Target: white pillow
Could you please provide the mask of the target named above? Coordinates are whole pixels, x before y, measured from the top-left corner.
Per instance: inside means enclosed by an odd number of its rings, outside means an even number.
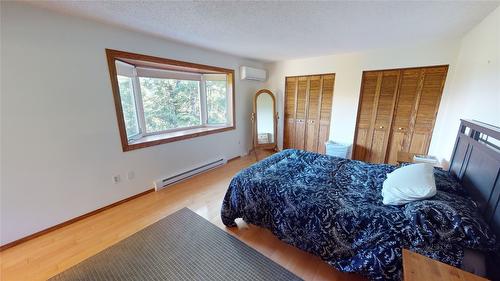
[[[402,205],[407,203],[413,201],[429,198],[436,194],[436,188],[434,176],[433,166],[425,163],[419,163],[401,167],[388,174],[386,180],[384,181],[382,191],[383,203],[387,205]]]

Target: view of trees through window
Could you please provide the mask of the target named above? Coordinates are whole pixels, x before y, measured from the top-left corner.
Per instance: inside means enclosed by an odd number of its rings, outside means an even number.
[[[206,84],[207,108],[207,113],[208,117],[207,122],[209,124],[223,124],[227,122],[227,82],[224,80],[217,80],[215,81],[207,80],[205,84]]]
[[[122,107],[127,135],[128,139],[129,138],[136,135],[140,132],[138,124],[134,95],[133,89],[132,78],[118,75],[118,80]]]
[[[235,123],[233,103],[235,94],[233,90],[235,84],[234,69],[228,69],[215,66],[204,65],[114,50],[106,49],[106,53],[111,81],[119,130],[123,151],[127,151],[206,135],[219,133],[235,129]]]
[[[140,83],[146,128],[146,132],[151,133],[177,128],[185,127],[198,126],[202,124],[201,120],[200,105],[200,96],[199,81],[153,78],[143,77],[139,78]]]
[[[117,77],[126,134],[129,141],[139,139],[144,136],[171,130],[210,125],[227,125],[229,120],[228,111],[229,107],[227,78],[225,74],[209,74],[205,75],[195,74],[173,74],[166,72],[157,72],[149,75],[137,73],[133,66],[121,63]]]

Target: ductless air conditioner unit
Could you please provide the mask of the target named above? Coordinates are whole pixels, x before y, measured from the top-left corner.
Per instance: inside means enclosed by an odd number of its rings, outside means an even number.
[[[267,76],[267,71],[263,69],[254,68],[246,66],[241,66],[240,71],[241,79],[244,80],[264,81],[266,80]]]

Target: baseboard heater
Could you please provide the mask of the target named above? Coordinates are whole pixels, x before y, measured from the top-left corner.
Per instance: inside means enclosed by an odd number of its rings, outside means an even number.
[[[222,158],[211,162],[192,169],[178,174],[173,176],[158,180],[154,182],[155,190],[157,191],[166,187],[201,173],[215,168],[225,164],[227,160]]]

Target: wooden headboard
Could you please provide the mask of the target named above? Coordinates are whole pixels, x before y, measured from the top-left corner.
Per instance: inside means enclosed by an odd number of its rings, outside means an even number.
[[[484,218],[496,234],[497,238],[500,239],[500,149],[500,128],[474,120],[461,120],[460,126],[450,163],[450,172],[457,176],[464,187],[468,190],[474,201],[478,204]],[[494,280],[500,279],[498,266],[489,266],[489,273]],[[493,264],[500,262],[500,254],[496,252],[496,257],[491,257],[488,261]]]

